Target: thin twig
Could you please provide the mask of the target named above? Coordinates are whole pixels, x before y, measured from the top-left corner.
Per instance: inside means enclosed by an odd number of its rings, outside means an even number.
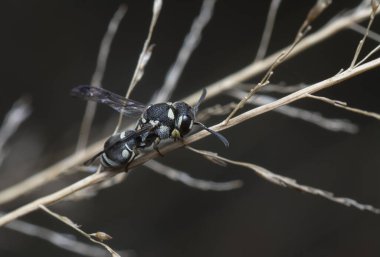
[[[27,97],[22,97],[16,101],[6,115],[0,128],[0,167],[6,155],[4,148],[9,139],[12,137],[19,127],[31,114],[31,110],[30,99],[26,98]]]
[[[14,231],[37,238],[44,240],[58,247],[71,252],[81,255],[93,257],[104,257],[105,252],[102,248],[84,243],[58,232],[51,230],[47,228],[19,220],[14,220],[14,221],[5,225],[5,227]],[[4,213],[0,213],[0,215],[4,215]]]
[[[266,105],[258,107],[243,113],[231,119],[228,124],[220,123],[209,128],[215,131],[221,131],[229,128],[262,114],[303,98],[308,95],[340,83],[351,78],[359,75],[369,70],[380,67],[380,58],[376,59],[351,69],[341,72],[334,76],[286,96]],[[0,226],[29,213],[39,208],[39,205],[48,205],[54,203],[75,192],[92,185],[96,184],[117,174],[114,172],[104,171],[104,172],[93,174],[73,184],[54,193],[36,200],[20,207],[17,209],[8,213],[0,218]],[[94,155],[95,148],[98,152],[104,144],[92,145],[89,151],[78,157],[77,155],[69,156],[66,160],[66,166],[62,164],[54,172],[58,173],[71,167],[81,162],[77,160],[84,160]],[[184,145],[188,145],[209,135],[209,132],[203,130],[186,138],[182,142],[178,141],[161,148],[160,151],[163,155]],[[157,151],[152,151],[138,158],[131,163],[128,168],[132,169],[158,156]],[[21,195],[19,190],[16,194]]]
[[[344,102],[337,100],[330,99],[326,97],[316,96],[317,95],[308,94],[307,96],[314,99],[319,100],[332,105],[339,108],[345,109],[345,110],[360,114],[366,116],[374,118],[378,120],[380,120],[380,114],[373,112],[371,112],[364,110],[348,106],[346,102]]]
[[[118,29],[120,23],[122,19],[125,15],[127,11],[127,7],[125,4],[121,4],[115,13],[111,20],[109,24],[106,32],[101,42],[100,47],[98,54],[96,67],[93,75],[91,81],[91,86],[96,87],[101,87],[103,78],[105,71],[106,65],[110,50],[111,45],[114,37]],[[77,152],[81,150],[86,147],[96,110],[96,103],[89,101],[88,100],[85,110],[80,129],[79,136],[76,149]]]
[[[153,45],[150,45],[151,38],[156,24],[162,7],[162,0],[155,0],[153,4],[153,10],[152,17],[147,37],[145,41],[136,66],[133,76],[130,83],[125,98],[129,98],[132,91],[143,76],[145,67],[149,60],[151,56],[153,48]],[[118,132],[120,128],[124,114],[120,114],[118,122],[115,129],[114,134]]]
[[[353,23],[357,23],[368,18],[368,14],[369,8],[360,8],[343,16],[336,18],[331,22],[317,31],[305,37],[289,55],[286,60],[288,60],[307,49],[323,41],[342,30],[348,28]],[[227,76],[222,79],[211,84],[206,87],[207,91],[206,100],[214,97],[246,80],[251,78],[267,70],[275,61],[281,53],[289,51],[290,46],[287,46],[262,60],[248,65],[242,69]],[[195,104],[203,90],[199,90],[182,100],[190,104]]]
[[[249,99],[261,88],[268,84],[271,77],[274,71],[280,64],[284,62],[293,50],[304,37],[309,30],[311,29],[310,24],[331,4],[331,0],[317,0],[317,2],[310,10],[306,18],[299,29],[293,41],[293,42],[287,50],[281,53],[280,53],[261,80],[257,85],[253,87],[247,95],[243,97],[236,107],[228,116],[225,120],[225,124],[227,124],[231,118],[235,115],[238,110],[242,108]]]
[[[263,93],[272,93],[272,92],[276,93],[285,94],[292,93],[299,90],[304,88],[308,86],[307,84],[303,83],[298,84],[294,85],[286,85],[285,83],[275,84],[271,83],[267,85],[268,86],[262,88],[261,91]],[[252,88],[252,84],[248,83],[240,83],[239,89],[240,88],[241,88],[245,90],[249,90]]]
[[[257,54],[254,60],[254,62],[255,62],[264,58],[266,54],[270,41],[271,36],[273,31],[273,29],[278,10],[282,0],[272,0],[269,9],[267,16],[266,23],[264,29],[258,49]]]
[[[68,217],[62,216],[50,210],[45,206],[43,205],[39,205],[40,210],[41,209],[53,217],[59,220],[65,224],[69,226],[82,235],[87,238],[91,241],[102,246],[103,247],[109,252],[110,252],[113,257],[119,257],[121,256],[117,253],[110,247],[106,244],[100,241],[103,241],[103,239],[94,239],[94,238],[93,234],[89,234],[80,229],[78,225],[71,221]],[[111,237],[107,236],[109,235],[105,236],[107,239]],[[95,236],[98,233],[94,233]],[[106,233],[101,233],[102,235]]]
[[[365,35],[365,34],[367,31],[366,27],[360,25],[355,23],[350,26],[350,30],[351,29],[363,35]],[[370,30],[371,31],[368,31],[367,37],[375,41],[380,43],[380,34],[377,33]]]
[[[171,167],[164,165],[161,163],[154,160],[149,160],[151,161],[145,163],[144,166],[149,168],[155,172],[165,176],[174,181],[178,181],[190,187],[201,190],[223,191],[227,191],[239,188],[242,186],[243,182],[240,180],[236,180],[225,182],[220,182],[208,181],[194,178],[189,175],[185,172],[177,170]]]
[[[200,10],[200,12],[193,22],[190,30],[186,36],[179,52],[178,53],[177,58],[169,70],[165,78],[164,84],[161,88],[153,97],[151,101],[153,103],[160,102],[164,102],[168,100],[171,96],[176,87],[176,86],[185,66],[190,58],[190,57],[199,44],[201,40],[202,32],[206,26],[213,15],[213,11],[216,0],[204,0]]]
[[[0,192],[0,205],[4,203],[12,200],[52,180],[57,179],[60,174],[71,172],[71,168],[82,163],[102,149],[106,137],[95,143],[83,151],[84,155],[78,154],[74,154],[59,162],[41,171],[23,181],[8,188]],[[348,28],[352,23],[356,23],[368,18],[368,8],[356,8],[356,9],[348,14],[337,18],[315,33],[305,37],[291,53],[288,57],[288,59],[317,44],[344,29]],[[248,66],[206,87],[208,93],[206,98],[212,98],[248,79],[266,70],[271,65],[281,52],[287,51],[286,47],[262,60]],[[183,99],[189,104],[194,105],[198,100],[202,90],[200,90]]]
[[[363,59],[359,61],[356,65],[359,65],[365,62],[366,61],[374,54],[378,51],[380,50],[380,45],[379,45],[376,47],[367,54]]]
[[[358,132],[359,130],[358,126],[346,119],[334,119],[323,117],[320,113],[286,105],[281,107],[274,110],[274,111],[285,115],[294,118],[300,119],[318,126],[324,129],[334,132],[344,132],[353,134]],[[263,95],[256,95],[256,97],[249,100],[248,103],[261,106],[275,101],[278,99],[269,96]],[[229,94],[235,98],[239,99],[247,93],[239,90],[232,90]]]
[[[370,18],[367,26],[365,34],[364,34],[362,39],[359,42],[350,66],[349,68],[353,68],[355,65],[359,55],[370,30],[372,24],[375,18],[379,5],[378,1],[377,0],[373,0],[371,1],[372,5],[371,4],[372,8],[370,15]]]
[[[353,207],[363,211],[369,211],[376,214],[380,214],[380,209],[374,207],[370,205],[362,204],[353,199],[342,197],[335,197],[333,193],[316,188],[296,183],[297,181],[288,177],[276,174],[262,167],[255,164],[251,163],[236,161],[219,156],[217,154],[206,151],[198,150],[191,147],[186,147],[189,149],[199,154],[208,156],[211,158],[215,158],[228,163],[247,168],[252,170],[258,175],[268,181],[275,184],[280,186],[298,190],[302,192],[320,196],[334,202],[344,205],[348,207]]]

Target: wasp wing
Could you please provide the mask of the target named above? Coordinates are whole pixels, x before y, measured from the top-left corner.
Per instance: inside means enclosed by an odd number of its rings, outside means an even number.
[[[77,97],[87,100],[93,101],[107,105],[113,109],[126,116],[138,116],[142,114],[146,107],[145,105],[139,102],[129,99],[123,97],[119,95],[105,89],[101,88],[84,85],[81,85],[76,87],[71,90],[71,95]]]

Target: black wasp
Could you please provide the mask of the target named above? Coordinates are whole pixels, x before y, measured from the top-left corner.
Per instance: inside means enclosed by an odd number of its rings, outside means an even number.
[[[88,162],[92,162],[99,156],[103,166],[110,168],[119,168],[125,166],[135,158],[137,149],[151,146],[158,151],[158,145],[161,139],[173,138],[175,140],[181,139],[192,130],[193,125],[197,125],[206,130],[218,138],[228,147],[229,143],[227,139],[220,134],[210,129],[200,122],[195,121],[195,117],[199,107],[205,98],[207,92],[204,88],[200,98],[196,104],[192,107],[185,102],[179,101],[173,103],[169,102],[153,104],[147,106],[134,100],[128,99],[102,88],[87,86],[78,86],[72,89],[71,94],[74,96],[93,101],[107,105],[125,116],[139,116],[135,130],[128,130],[112,136],[107,140],[104,146],[104,150],[89,160]]]

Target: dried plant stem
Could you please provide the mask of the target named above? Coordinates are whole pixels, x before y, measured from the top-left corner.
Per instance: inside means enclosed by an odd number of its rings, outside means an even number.
[[[369,8],[362,8],[364,9],[359,9],[345,16],[339,17],[316,32],[305,37],[289,55],[286,60],[293,57],[307,49],[319,43],[344,29],[349,28],[351,24],[356,23],[368,18]],[[238,84],[263,72],[271,66],[282,52],[286,52],[291,47],[289,46],[276,52],[262,60],[251,64],[240,70],[206,87],[208,93],[205,99],[209,99],[218,95],[222,92],[232,88]],[[201,94],[201,90],[200,90],[183,99],[184,101],[190,104],[195,104]]]
[[[332,105],[339,108],[345,109],[345,110],[360,114],[366,116],[374,118],[378,120],[380,120],[380,114],[373,112],[371,112],[364,110],[348,106],[346,102],[344,102],[337,100],[330,99],[326,97],[317,96],[309,94],[307,96],[314,99],[319,100]]]
[[[214,7],[216,0],[204,0],[199,14],[195,19],[188,34],[187,34],[185,38],[182,46],[173,65],[171,67],[167,74],[163,85],[156,95],[155,94],[151,102],[154,103],[167,101],[171,96],[176,86],[180,76],[191,55],[194,51],[198,45],[201,39],[201,34],[203,30],[206,26],[212,17]]]
[[[292,43],[289,48],[285,51],[280,53],[261,80],[258,84],[253,87],[247,95],[243,97],[232,112],[228,116],[223,123],[227,124],[232,117],[236,114],[238,110],[242,108],[249,99],[261,88],[268,84],[270,79],[273,74],[274,70],[282,63],[286,60],[293,50],[301,41],[309,30],[311,29],[310,24],[331,4],[331,0],[317,0],[316,4],[311,8],[306,18],[301,26],[298,31]]]
[[[4,226],[8,229],[27,235],[44,240],[58,247],[76,254],[81,255],[92,257],[100,257],[104,256],[105,252],[102,248],[81,242],[64,234],[51,230],[47,228],[43,227],[20,220],[14,220],[14,221]],[[2,215],[4,213],[0,213]]]
[[[160,13],[162,6],[162,0],[154,0],[153,7],[153,12],[151,21],[147,37],[145,40],[142,51],[141,51],[136,67],[125,97],[128,98],[137,84],[141,79],[144,73],[145,67],[150,58],[153,49],[153,45],[150,45],[151,38]],[[124,114],[120,114],[118,122],[115,129],[114,134],[118,132],[122,123],[123,115]]]
[[[277,100],[273,102],[253,109],[241,114],[236,117],[232,118],[228,124],[220,123],[210,128],[216,131],[221,131],[241,123],[261,114],[268,112],[274,109],[306,97],[307,95],[335,85],[369,70],[380,66],[380,58],[376,59],[351,69],[342,72],[336,75],[298,91]],[[39,208],[39,205],[48,205],[56,202],[70,194],[94,184],[98,183],[117,174],[117,173],[105,171],[104,172],[91,175],[65,188],[50,195],[40,198],[13,211],[4,216],[0,217],[0,226],[29,213]],[[184,139],[183,143],[181,142],[174,142],[160,149],[161,153],[165,154],[178,148],[186,144],[190,144],[203,138],[210,134],[206,131],[201,131]],[[142,156],[134,161],[129,165],[129,169],[136,167],[158,156],[158,154],[155,150]],[[55,171],[58,173],[62,171],[63,167],[65,171],[79,162],[75,155],[67,158],[67,163],[71,163],[71,166],[61,167],[61,170]],[[81,161],[94,155],[94,152],[86,152],[82,157]],[[100,150],[102,144],[99,144],[97,150]],[[93,150],[97,147],[96,146],[92,146]]]
[[[13,200],[22,195],[50,181],[57,179],[61,174],[66,173],[72,172],[74,167],[81,164],[94,155],[103,147],[104,141],[105,140],[101,140],[96,143],[77,153],[71,155],[57,163],[39,172],[34,175],[29,177],[21,182],[14,185],[0,192],[0,205]]]
[[[344,205],[348,207],[353,207],[358,209],[372,212],[376,214],[380,214],[380,210],[370,205],[362,204],[352,199],[343,197],[336,197],[333,193],[316,188],[296,183],[297,181],[288,177],[279,175],[272,172],[262,167],[252,163],[242,162],[229,159],[219,156],[214,153],[211,153],[207,151],[198,150],[190,147],[188,149],[205,156],[226,162],[232,164],[250,169],[254,171],[258,175],[268,181],[275,184],[280,186],[298,190],[302,192],[320,196],[334,202]]]
[[[25,180],[6,189],[0,192],[0,205],[12,200],[50,181],[55,179],[61,174],[69,172],[74,166],[79,165],[102,149],[105,139],[103,139],[86,148],[86,151],[82,151],[67,157],[63,160]],[[351,26],[349,25],[356,23],[368,18],[369,8],[355,10],[355,11],[347,15],[334,19],[335,20],[318,31],[305,37],[290,54],[288,58],[292,57],[328,38],[340,31]],[[206,87],[208,92],[207,98],[212,98],[219,94],[264,71],[270,67],[281,52],[287,51],[288,47],[279,51],[256,63],[251,64],[240,70]],[[198,101],[201,91],[198,91],[183,100],[192,106]],[[203,137],[208,134],[202,131]]]
[[[371,26],[375,18],[376,13],[379,6],[379,4],[376,0],[372,0],[372,8],[369,21],[362,39],[359,42],[353,58],[351,63],[350,68],[353,68],[355,65],[363,46],[365,41],[368,36]]]
[[[98,54],[96,68],[91,80],[91,86],[96,87],[101,87],[102,82],[105,70],[108,57],[113,39],[118,29],[120,23],[122,19],[125,15],[127,11],[127,5],[122,4],[115,13],[110,22],[100,45],[99,53]],[[92,102],[87,102],[85,110],[80,129],[78,141],[76,150],[77,152],[81,150],[86,147],[91,128],[95,114],[96,110],[96,103]]]
[[[64,216],[62,216],[50,210],[45,206],[43,205],[39,205],[40,210],[41,209],[53,217],[59,220],[65,224],[69,226],[82,235],[87,238],[91,241],[102,246],[103,247],[108,251],[110,252],[113,257],[119,257],[121,256],[117,253],[110,247],[106,244],[100,241],[94,239],[91,234],[89,234],[80,229],[78,225],[77,225],[68,218]]]
[[[270,40],[273,30],[274,25],[278,10],[282,0],[272,0],[269,9],[267,16],[266,22],[263,33],[258,49],[257,54],[254,60],[254,63],[264,58],[266,54],[270,41]]]
[[[91,185],[96,184],[106,179],[115,175],[117,173],[109,172],[105,171],[107,172],[97,173],[89,176],[69,186],[54,193],[38,199],[27,204],[5,215],[0,217],[0,226],[1,226],[28,213],[29,213],[38,209],[40,205],[49,205],[54,203],[65,197]]]
[[[197,179],[192,177],[185,172],[172,168],[154,160],[149,160],[151,161],[145,163],[144,166],[149,168],[157,173],[165,176],[172,180],[180,182],[190,187],[195,188],[201,190],[222,191],[226,191],[236,189],[241,187],[243,183],[241,180],[236,180],[224,182],[217,182],[205,180]]]

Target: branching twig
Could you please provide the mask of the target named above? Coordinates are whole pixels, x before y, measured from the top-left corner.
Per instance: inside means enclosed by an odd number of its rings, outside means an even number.
[[[287,50],[278,55],[278,56],[268,70],[259,83],[254,87],[250,91],[238,104],[235,109],[231,112],[225,120],[225,124],[227,124],[231,118],[235,115],[238,110],[242,108],[249,99],[262,87],[268,84],[270,79],[273,74],[274,70],[286,59],[297,45],[304,37],[310,29],[310,25],[327,7],[327,6],[331,4],[331,0],[317,0],[317,3],[312,7],[303,23],[299,29],[297,33],[293,42]]]
[[[5,227],[12,230],[17,232],[44,240],[58,247],[71,252],[81,255],[92,257],[104,257],[105,252],[102,248],[84,243],[72,238],[65,235],[38,225],[33,224],[23,221],[19,220],[15,220],[10,223],[5,225]],[[3,215],[3,213],[0,214]]]
[[[351,64],[349,68],[353,68],[355,65],[359,55],[370,30],[371,26],[373,22],[379,6],[379,2],[376,0],[372,0],[371,2],[372,4],[372,8],[370,16],[370,19],[367,26],[365,34],[363,36],[362,40],[359,41],[358,45],[353,58]]]
[[[274,110],[274,111],[285,115],[294,118],[300,119],[309,122],[327,130],[335,132],[358,133],[359,127],[348,120],[344,119],[334,119],[323,117],[320,113],[306,110],[286,105],[281,107]],[[248,103],[261,106],[275,101],[278,99],[269,96],[261,95],[256,95],[256,97],[249,100]],[[230,95],[239,99],[245,95],[245,91],[234,90],[229,93]]]
[[[351,29],[363,35],[365,35],[367,32],[367,31],[366,27],[360,25],[355,23],[350,26]],[[372,31],[368,31],[368,32],[367,37],[375,41],[380,43],[380,34],[377,33]]]
[[[216,0],[203,0],[199,15],[195,19],[188,34],[186,36],[179,52],[178,53],[177,58],[166,75],[164,83],[160,90],[154,96],[151,101],[153,103],[160,102],[164,102],[168,100],[171,96],[177,84],[179,78],[182,73],[185,66],[190,58],[191,55],[194,51],[198,45],[201,39],[201,34],[206,25],[207,25],[213,14],[213,11]]]
[[[337,100],[330,99],[326,97],[323,97],[309,94],[307,96],[314,99],[319,100],[337,107],[340,108],[353,112],[366,116],[367,116],[380,120],[380,114],[373,112],[371,112],[364,110],[348,106],[346,102],[344,102]]]
[[[316,32],[305,37],[289,55],[288,54],[287,60],[293,57],[307,49],[323,41],[342,30],[348,28],[351,24],[360,22],[368,17],[369,8],[358,8],[346,15],[336,18],[331,22]],[[206,99],[209,99],[218,95],[224,91],[228,90],[242,82],[259,74],[268,69],[275,61],[281,53],[289,51],[290,46],[287,47],[276,52],[262,60],[251,64],[236,72],[231,74],[216,82],[206,87],[207,91]],[[200,89],[184,99],[184,101],[190,104],[195,104],[201,93]]]
[[[259,115],[303,98],[318,91],[335,85],[369,70],[380,66],[380,57],[369,62],[342,72],[332,77],[286,96],[266,105],[255,108],[232,118],[228,124],[220,123],[210,128],[215,131],[221,131],[241,123]],[[117,174],[113,172],[104,171],[104,172],[91,175],[67,187],[47,196],[40,198],[13,211],[4,216],[0,217],[0,226],[29,213],[39,208],[38,206],[51,204],[77,191],[102,181]],[[188,145],[209,135],[209,132],[203,130],[184,139],[184,142],[174,142],[160,149],[161,154],[165,154],[180,147],[184,144]],[[101,144],[91,146],[91,151],[87,152],[79,157],[74,155],[66,159],[66,166],[62,165],[53,171],[58,173],[71,167],[95,154],[95,148],[98,152],[101,148],[103,144]],[[136,167],[158,156],[157,151],[152,151],[136,159],[129,165],[129,169]],[[17,192],[19,196],[21,192]]]
[[[127,5],[122,4],[115,13],[110,22],[101,43],[98,55],[97,60],[96,68],[91,80],[91,86],[96,87],[101,87],[106,65],[110,50],[111,45],[120,23],[125,14],[127,10]],[[80,129],[78,141],[76,150],[78,151],[83,149],[87,145],[88,139],[95,114],[96,110],[96,103],[89,101],[88,100],[85,110]]]
[[[143,48],[141,52],[132,78],[130,83],[125,97],[128,98],[138,82],[140,81],[144,73],[144,69],[150,58],[153,49],[153,45],[150,45],[151,38],[161,10],[162,6],[162,0],[155,0],[153,6],[153,12],[151,21],[147,37],[144,43]],[[120,114],[118,122],[115,129],[114,134],[117,133],[121,125],[123,117],[123,114]]]
[[[68,217],[62,216],[50,210],[45,206],[43,205],[39,205],[40,210],[41,209],[53,217],[59,220],[72,228],[79,233],[93,242],[100,245],[110,252],[113,257],[119,257],[121,256],[117,253],[110,247],[101,241],[107,240],[112,238],[103,232],[99,232],[91,234],[89,234],[80,229],[78,225],[71,221]]]
[[[317,195],[332,201],[349,207],[353,207],[363,211],[363,210],[372,212],[376,214],[380,214],[380,210],[370,205],[361,204],[354,200],[349,198],[339,197],[335,197],[333,193],[316,188],[304,185],[299,184],[293,179],[283,176],[274,173],[260,166],[250,163],[231,160],[217,155],[217,154],[206,151],[198,150],[191,147],[186,147],[193,151],[202,155],[206,155],[211,158],[215,158],[228,163],[247,168],[252,170],[258,175],[268,181],[275,184],[283,187],[287,187],[298,190],[302,192]]]
[[[208,181],[194,178],[188,175],[186,172],[180,171],[153,160],[149,161],[143,165],[158,173],[165,176],[174,181],[179,181],[187,186],[202,190],[225,191],[236,189],[241,187],[243,183],[241,180],[236,180],[225,182],[220,182]]]
[[[31,177],[0,192],[0,205],[4,203],[12,200],[48,182],[57,178],[60,174],[70,172],[71,168],[84,162],[84,161],[100,151],[106,139],[102,139],[87,148],[84,155],[80,154],[74,154],[46,169],[37,173]],[[346,15],[336,18],[323,28],[313,34],[305,37],[291,53],[288,57],[288,59],[316,44],[328,38],[342,30],[349,27],[352,23],[356,23],[368,18],[368,8],[359,8]],[[241,70],[234,73],[206,87],[208,93],[207,98],[213,97],[264,71],[271,65],[281,52],[287,51],[289,47],[279,51],[256,63],[247,66]],[[183,100],[192,106],[198,101],[201,91],[197,91]],[[368,69],[377,67],[376,61],[361,68]],[[360,68],[353,76],[365,71]]]

